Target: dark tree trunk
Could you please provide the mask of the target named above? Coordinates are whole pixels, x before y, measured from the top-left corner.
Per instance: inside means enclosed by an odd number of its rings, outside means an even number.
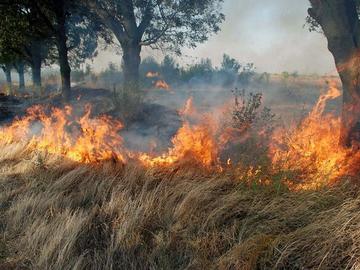
[[[7,85],[8,90],[8,94],[11,95],[13,94],[12,88],[12,84],[11,69],[11,65],[5,65],[4,67],[3,65],[3,70],[5,74]]]
[[[134,89],[136,92],[139,88],[139,68],[141,60],[140,54],[141,52],[141,47],[138,43],[134,42],[131,43],[122,45],[123,53],[123,58],[122,56],[123,61],[124,83],[124,87],[128,89]]]
[[[39,97],[42,93],[41,86],[42,85],[41,78],[41,65],[42,61],[41,54],[41,47],[40,43],[35,41],[31,45],[31,60],[32,78],[34,91]]]
[[[353,0],[310,0],[312,7],[309,11],[310,16],[314,18],[320,25],[328,41],[328,48],[334,57],[337,69],[341,79],[343,87],[343,98],[342,121],[340,143],[347,147],[358,147],[360,142],[360,42],[360,26],[355,3]]]
[[[60,0],[55,1],[56,5],[56,23],[57,21],[56,37],[58,53],[60,69],[62,86],[61,91],[62,89],[62,96],[65,101],[70,101],[71,97],[71,69],[69,64],[68,55],[68,48],[66,42],[67,40],[65,22],[66,24],[66,17],[64,9],[64,3]]]
[[[25,84],[24,67],[24,63],[21,61],[20,60],[17,64],[17,70],[19,77],[19,91],[22,92],[25,90]]]
[[[121,45],[123,52],[122,63],[124,78],[123,86],[128,89],[139,90],[139,68],[141,60],[140,54],[142,46],[141,41],[146,29],[150,24],[152,17],[152,4],[146,5],[146,14],[137,26],[137,19],[134,12],[134,6],[133,1],[119,1],[118,5],[121,12],[121,19],[111,15],[101,6],[99,1],[93,0],[87,0],[88,7],[94,11],[101,19],[112,31]]]
[[[61,91],[62,89],[62,95],[65,101],[69,101],[71,98],[71,69],[68,60],[68,49],[66,45],[65,31],[64,30],[63,34],[59,34],[58,41],[58,45],[59,61],[61,77],[62,86]]]

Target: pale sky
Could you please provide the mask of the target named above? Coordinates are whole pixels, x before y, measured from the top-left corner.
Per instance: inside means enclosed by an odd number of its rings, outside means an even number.
[[[224,52],[244,63],[253,62],[260,72],[278,73],[284,71],[297,71],[305,74],[320,73],[335,73],[335,68],[332,56],[328,51],[326,38],[321,34],[314,32],[310,33],[304,24],[309,4],[308,0],[225,0],[223,7],[223,12],[226,16],[226,20],[222,25],[222,30],[216,35],[211,36],[208,41],[194,49],[184,49],[182,57],[177,59],[181,63],[190,63],[195,62],[202,58],[209,57],[215,65],[219,65]],[[94,70],[99,71],[105,68],[110,61],[120,65],[121,57],[112,50],[100,53],[94,61]],[[162,53],[148,48],[143,50],[143,56],[152,55],[161,59]]]

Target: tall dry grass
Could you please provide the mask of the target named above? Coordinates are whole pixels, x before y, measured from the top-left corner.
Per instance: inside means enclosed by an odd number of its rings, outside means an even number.
[[[211,173],[192,168],[146,169],[134,164],[122,165],[109,162],[97,165],[80,165],[42,153],[36,153],[21,143],[0,147],[0,269],[205,269],[360,269],[360,196],[353,186],[346,184],[314,192],[293,193],[273,186],[250,186],[226,173]]]

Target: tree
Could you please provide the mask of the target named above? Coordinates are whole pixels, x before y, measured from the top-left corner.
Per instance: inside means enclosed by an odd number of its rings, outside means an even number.
[[[223,82],[223,86],[228,87],[234,84],[239,74],[240,68],[241,68],[241,64],[235,59],[224,53],[223,58],[223,59],[221,63],[221,67],[219,71],[220,76],[221,75]]]
[[[12,84],[11,69],[11,65],[9,64],[1,64],[0,67],[1,67],[5,74],[7,85],[8,91],[9,89],[9,93],[11,96],[12,92]]]
[[[360,48],[360,29],[358,9],[360,1],[348,0],[310,0],[311,6],[308,11],[310,16],[308,20],[311,24],[311,30],[317,29],[317,26],[320,26],[328,42],[328,49],[333,55],[338,72],[343,85],[343,97],[342,124],[340,142],[343,145],[349,147],[358,145],[360,141]]]
[[[22,14],[17,13],[17,5],[4,5],[1,1],[0,6],[0,16],[2,19],[0,22],[0,60],[1,66],[6,76],[7,85],[9,90],[9,94],[13,94],[12,91],[12,83],[11,70],[14,68],[18,70],[19,76],[20,88],[24,88],[24,67],[21,53],[19,53],[21,45],[18,45],[24,43],[24,30],[26,26]],[[11,30],[16,29],[16,32]]]
[[[15,68],[18,73],[19,77],[19,91],[21,92],[25,90],[25,65],[23,60],[18,60],[14,65]]]
[[[224,0],[179,0],[169,1],[147,0],[83,0],[87,5],[115,35],[121,46],[123,53],[122,59],[123,63],[125,82],[125,87],[138,87],[139,71],[139,66],[141,61],[140,54],[143,46],[150,46],[154,48],[163,47],[179,53],[182,46],[195,47],[197,43],[206,41],[209,34],[220,31],[219,24],[224,20],[224,16],[220,11],[220,5]]]
[[[32,67],[33,80],[33,84],[35,92],[40,93],[41,85],[41,65],[47,55],[48,55],[50,43],[48,41],[50,34],[47,28],[40,23],[36,12],[32,9],[29,1],[23,0],[4,0],[0,2],[0,12],[2,20],[0,22],[0,48],[2,52],[8,55],[11,55],[11,62],[18,71],[19,75],[20,88],[24,87],[24,67],[26,63]]]
[[[185,81],[189,81],[192,79],[198,79],[204,81],[210,81],[212,78],[214,71],[213,65],[212,64],[211,59],[207,58],[205,59],[201,59],[200,62],[189,66],[188,69],[183,71],[182,76]]]
[[[55,45],[57,52],[55,56],[60,68],[62,87],[62,95],[65,101],[69,101],[71,97],[71,65],[77,67],[88,58],[95,57],[98,44],[98,37],[102,37],[108,44],[111,40],[107,30],[102,28],[102,24],[97,21],[95,17],[90,15],[87,9],[76,1],[66,0],[45,0],[41,1],[33,0],[16,0],[21,3],[22,8],[29,11],[30,16],[41,29],[41,31],[47,33],[47,40],[50,48]],[[41,54],[41,42],[33,42],[31,48],[33,58],[38,59]],[[33,77],[39,77],[39,73],[33,74]],[[39,61],[34,61],[35,64],[39,65]],[[49,55],[54,57],[54,53]]]
[[[226,72],[230,72],[236,74],[238,74],[241,67],[241,64],[235,59],[230,57],[229,55],[225,54],[224,53],[223,58],[221,65],[221,70],[225,71]]]
[[[161,64],[161,73],[166,80],[168,82],[173,83],[179,77],[180,73],[179,63],[178,65],[173,57],[166,55],[163,60]]]

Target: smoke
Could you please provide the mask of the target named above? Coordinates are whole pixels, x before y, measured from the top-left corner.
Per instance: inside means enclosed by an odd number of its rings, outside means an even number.
[[[206,42],[198,46],[195,50],[189,49],[183,49],[183,56],[178,59],[182,64],[197,62],[201,58],[210,58],[216,66],[220,64],[223,52],[228,54],[242,62],[253,62],[260,72],[279,73],[283,71],[296,71],[306,74],[319,73],[317,74],[335,73],[334,61],[327,49],[327,42],[325,37],[319,33],[309,32],[307,26],[304,26],[309,4],[308,0],[298,0],[294,1],[284,0],[226,0],[223,9],[227,20],[223,23],[221,32],[213,36]],[[102,51],[94,62],[94,68],[99,71],[105,68],[109,62],[114,60],[114,51]],[[161,52],[147,48],[143,53],[143,57],[151,55],[159,59],[163,57]],[[122,56],[118,56],[119,64]]]

